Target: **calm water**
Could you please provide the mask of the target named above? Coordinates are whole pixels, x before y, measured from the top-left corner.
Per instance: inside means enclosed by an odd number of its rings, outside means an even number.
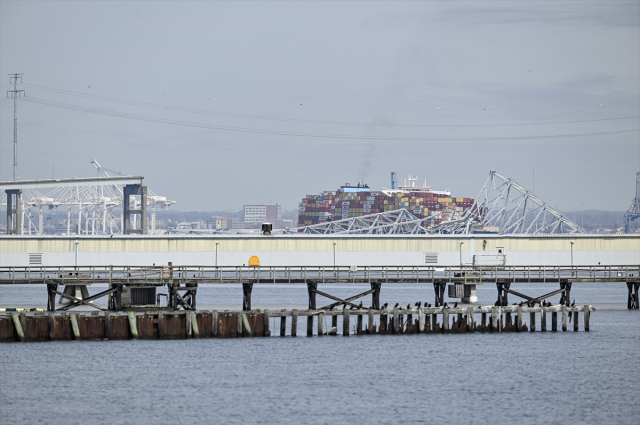
[[[0,424],[153,424],[176,423],[399,423],[505,423],[534,424],[599,423],[640,424],[640,378],[640,311],[626,311],[626,287],[620,283],[607,285],[575,284],[571,293],[577,304],[592,304],[599,310],[592,314],[591,332],[499,334],[484,334],[270,338],[217,340],[60,342],[0,344]],[[306,308],[306,285],[254,285],[253,308]],[[201,309],[240,309],[242,294],[240,286],[222,285],[199,288],[198,302]],[[433,302],[433,289],[428,285],[383,285],[382,302],[410,304],[418,300]],[[43,306],[46,297],[44,288],[0,287],[0,306]],[[322,285],[318,288],[339,296],[352,295],[370,289],[363,285]],[[518,285],[516,290],[537,295],[557,289],[555,285]],[[492,285],[486,285],[477,291],[481,304],[493,304],[497,293]],[[299,336],[307,324],[301,320]]]

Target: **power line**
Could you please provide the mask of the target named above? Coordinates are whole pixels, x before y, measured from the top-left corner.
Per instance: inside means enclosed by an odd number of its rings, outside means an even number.
[[[315,124],[324,124],[352,126],[400,127],[417,128],[426,127],[500,127],[523,126],[543,125],[566,124],[611,121],[640,118],[640,115],[632,116],[582,120],[547,122],[523,123],[501,124],[402,124],[380,123],[369,123],[338,121],[302,119],[243,114],[213,111],[179,107],[162,105],[83,93],[67,90],[32,84],[24,83],[24,85],[37,90],[42,90],[62,94],[92,99],[125,104],[133,106],[140,106],[158,109],[229,117],[275,121],[291,122]]]
[[[640,129],[633,129],[586,133],[559,134],[535,136],[489,137],[433,138],[429,137],[373,136],[363,136],[296,132],[238,127],[200,123],[139,115],[106,110],[64,103],[31,97],[22,99],[28,102],[72,110],[128,119],[198,128],[239,132],[317,138],[364,140],[414,141],[493,141],[526,140],[562,138],[620,134],[640,131]]]

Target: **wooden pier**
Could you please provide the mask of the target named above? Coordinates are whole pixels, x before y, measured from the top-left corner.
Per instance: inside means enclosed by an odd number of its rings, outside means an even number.
[[[174,266],[170,263],[166,266],[74,266],[42,267],[0,267],[0,285],[28,284],[47,286],[47,311],[67,311],[79,306],[89,307],[101,310],[120,311],[132,308],[152,310],[160,308],[160,299],[164,296],[170,309],[196,311],[197,307],[196,299],[198,286],[205,284],[237,284],[242,286],[242,303],[244,311],[251,311],[251,294],[254,283],[302,283],[308,286],[310,310],[325,310],[343,305],[357,307],[354,300],[372,294],[372,310],[380,310],[380,289],[386,285],[400,283],[424,283],[426,288],[432,285],[435,296],[433,307],[444,307],[445,291],[448,285],[449,298],[461,298],[464,303],[474,303],[477,285],[494,284],[497,290],[496,307],[507,307],[509,294],[522,298],[528,307],[543,306],[548,298],[561,295],[560,304],[569,306],[571,302],[571,290],[574,283],[596,282],[600,283],[625,282],[628,289],[627,308],[640,309],[640,265],[610,266],[446,266],[392,266],[280,267],[250,266],[246,267]],[[319,290],[319,285],[326,283],[365,283],[371,285],[371,290],[343,299]],[[558,289],[547,294],[527,295],[511,287],[522,283],[557,283]],[[94,284],[105,284],[107,289],[91,296],[77,296],[84,291],[68,290]],[[335,302],[324,307],[316,307],[316,294],[330,299]],[[96,305],[94,301],[108,296],[107,308]],[[66,305],[56,306],[57,295],[67,301]],[[166,288],[166,293],[157,293],[161,288]]]
[[[584,331],[589,331],[590,315],[595,309],[591,306],[569,306],[563,305],[532,307],[515,305],[506,307],[489,306],[460,308],[441,307],[404,309],[397,307],[390,309],[295,310],[265,311],[256,310],[236,312],[226,311],[157,311],[138,314],[132,311],[115,313],[94,311],[89,314],[41,312],[29,313],[0,313],[0,342],[37,341],[161,339],[265,337],[276,336],[297,336],[299,319],[306,317],[306,336],[357,335],[384,334],[382,335],[461,333],[477,332],[484,333],[551,331],[567,331],[571,325],[574,331],[578,331],[581,323]]]

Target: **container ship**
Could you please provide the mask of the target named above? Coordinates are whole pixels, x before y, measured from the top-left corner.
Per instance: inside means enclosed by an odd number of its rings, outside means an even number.
[[[404,179],[403,185],[398,187],[396,173],[391,172],[391,189],[383,188],[379,191],[371,190],[364,182],[352,187],[349,182],[335,191],[325,191],[318,195],[307,195],[299,205],[298,216],[299,226],[305,226],[395,210],[405,209],[418,218],[434,217],[428,221],[427,226],[435,226],[442,222],[459,218],[474,202],[473,198],[457,197],[452,197],[449,190],[440,191],[432,189],[425,180],[422,187],[417,185],[418,178],[413,174]]]

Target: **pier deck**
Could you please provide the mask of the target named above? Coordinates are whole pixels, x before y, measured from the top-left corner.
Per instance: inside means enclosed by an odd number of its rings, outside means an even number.
[[[58,310],[68,310],[81,305],[106,310],[92,302],[108,295],[110,310],[118,311],[131,306],[144,306],[148,309],[160,304],[160,296],[167,296],[168,307],[175,309],[196,310],[196,296],[198,284],[241,284],[243,289],[243,310],[251,311],[251,292],[254,283],[306,283],[309,291],[309,309],[316,310],[316,294],[336,301],[320,309],[326,310],[341,305],[357,307],[353,300],[372,294],[372,309],[380,309],[380,291],[383,284],[406,283],[419,283],[432,284],[435,292],[435,307],[443,307],[445,290],[449,286],[449,298],[461,298],[463,302],[477,303],[476,285],[495,284],[498,292],[496,306],[507,307],[509,294],[522,298],[531,307],[545,304],[544,300],[556,295],[561,294],[560,304],[570,305],[572,283],[597,282],[625,282],[628,289],[627,307],[634,310],[640,308],[640,265],[602,266],[444,266],[378,266],[350,267],[312,266],[278,267],[252,266],[246,267],[174,266],[170,262],[168,266],[94,266],[0,267],[0,285],[28,284],[33,285],[46,285],[48,293],[48,311],[56,311],[55,299],[58,294],[67,304]],[[371,285],[371,290],[345,299],[339,298],[318,290],[318,283],[366,283]],[[512,284],[558,282],[559,290],[539,296],[530,296],[511,289]],[[106,290],[89,297],[85,286],[95,284],[107,284]],[[156,288],[167,286],[168,294],[156,294]],[[65,286],[64,293],[57,290],[60,285]]]

